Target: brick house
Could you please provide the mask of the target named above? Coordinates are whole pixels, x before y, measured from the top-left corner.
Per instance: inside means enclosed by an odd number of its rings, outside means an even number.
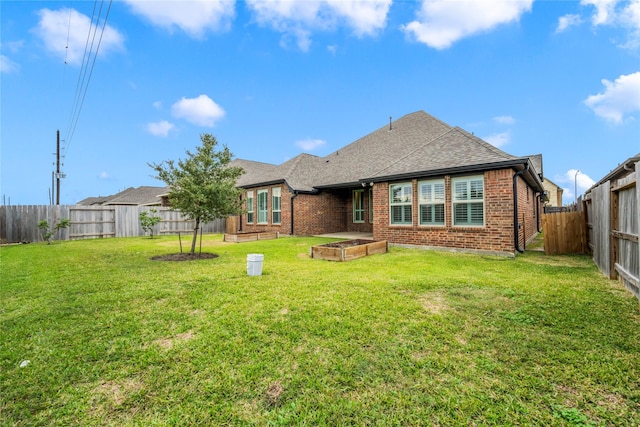
[[[458,127],[452,127],[420,110],[405,116],[324,157],[302,154],[280,165],[269,164],[240,159],[234,160],[234,165],[244,167],[245,173],[238,181],[238,187],[242,188],[245,213],[235,221],[238,232],[273,231],[293,235],[315,235],[338,232],[367,232],[376,240],[387,240],[390,244],[507,254],[516,254],[538,233],[543,189],[541,171],[536,170],[530,158],[513,156],[502,151]]]

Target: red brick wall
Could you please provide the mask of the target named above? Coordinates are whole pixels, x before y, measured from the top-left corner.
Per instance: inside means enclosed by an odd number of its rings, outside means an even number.
[[[484,172],[485,208],[485,225],[481,227],[461,227],[452,225],[451,190],[451,176],[445,176],[445,226],[418,226],[417,180],[412,180],[413,188],[413,224],[409,226],[390,225],[389,214],[389,183],[375,184],[374,189],[375,210],[374,215],[374,239],[379,240],[386,240],[392,243],[489,251],[514,253],[513,222],[513,169],[504,169]],[[537,230],[535,224],[535,199],[532,190],[528,189],[524,180],[519,180],[519,217],[524,219],[524,227],[527,237],[533,236]],[[527,190],[529,194],[529,206],[526,199]]]
[[[537,234],[538,220],[538,214],[543,210],[536,211],[536,203],[539,203],[534,192],[520,176],[517,180],[518,192],[518,213],[519,233],[518,237],[519,241],[519,248],[524,249],[529,241]]]
[[[294,200],[294,235],[315,235],[346,230],[345,217],[346,204],[339,194],[328,192],[322,192],[318,194],[299,194]]]
[[[293,199],[294,209],[294,234],[299,236],[351,231],[372,232],[372,225],[369,221],[368,205],[369,201],[369,192],[367,187],[364,192],[365,212],[365,223],[353,223],[353,203],[352,190],[323,191],[317,194],[299,194]],[[278,231],[282,234],[291,234],[291,193],[286,185],[281,185],[281,214],[282,220],[280,225],[272,223],[271,208],[272,198],[271,187],[260,187],[252,188],[254,195],[254,224],[248,224],[246,212],[242,217],[242,232],[267,231]],[[269,224],[257,224],[257,192],[264,189],[268,190],[268,202]],[[246,190],[243,195],[243,199],[246,200]]]
[[[291,218],[290,214],[291,198],[292,193],[289,190],[288,186],[284,185],[269,186],[252,188],[254,200],[254,220],[252,224],[248,223],[246,213],[241,216],[241,224],[238,224],[239,231],[244,232],[278,231],[281,234],[290,234]],[[257,224],[258,217],[257,204],[257,192],[260,190],[268,190],[268,195],[267,199],[268,203],[268,224]],[[281,187],[281,224],[273,224],[272,219],[272,189],[276,187]],[[246,209],[246,190],[242,196],[244,202],[243,209]]]
[[[369,189],[364,187],[365,223],[353,223],[353,201],[352,190],[323,191],[317,194],[299,194],[293,199],[294,209],[294,235],[313,235],[349,231],[373,232],[375,240],[386,240],[392,243],[514,253],[513,198],[513,169],[484,172],[485,210],[485,225],[481,227],[461,227],[452,225],[451,200],[451,176],[445,176],[445,226],[418,226],[417,180],[413,180],[413,226],[390,225],[389,214],[389,183],[376,183],[373,188],[374,210],[373,225],[369,221]],[[254,224],[247,224],[246,214],[242,215],[242,231],[278,231],[282,234],[291,234],[291,212],[292,194],[286,185],[281,185],[281,224],[272,224],[271,206],[272,200],[271,189],[275,186],[254,188]],[[536,198],[532,190],[520,176],[518,182],[518,215],[520,248],[537,233]],[[257,190],[268,189],[269,224],[257,224]]]

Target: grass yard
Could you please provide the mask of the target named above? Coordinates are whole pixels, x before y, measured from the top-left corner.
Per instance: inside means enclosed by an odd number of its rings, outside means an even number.
[[[334,426],[338,425],[425,426],[479,425],[640,426],[640,318],[637,301],[618,284],[605,279],[587,256],[549,256],[532,251],[514,259],[392,248],[389,253],[341,263],[309,259],[309,247],[330,239],[292,238],[236,244],[223,242],[220,235],[204,237],[203,250],[221,255],[215,259],[181,262],[151,261],[152,256],[178,252],[178,237],[111,239],[11,246],[0,248],[0,424],[6,426],[70,425],[95,426],[285,425]],[[246,254],[264,253],[263,276],[247,277]]]

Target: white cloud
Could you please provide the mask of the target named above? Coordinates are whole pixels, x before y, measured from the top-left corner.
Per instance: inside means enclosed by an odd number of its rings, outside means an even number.
[[[628,41],[618,46],[623,48],[634,49],[640,47],[640,0],[581,0],[581,5],[586,6],[594,6],[595,10],[591,18],[593,26],[607,25],[626,29],[628,32]]]
[[[162,109],[163,105],[162,101],[156,101],[152,104],[155,109],[160,110]]]
[[[127,0],[128,5],[134,13],[144,17],[154,25],[172,31],[177,27],[193,38],[202,38],[207,30],[220,31],[225,31],[229,29],[235,16],[235,0],[221,1],[200,0],[180,1],[160,1],[138,0]]]
[[[214,102],[212,99],[205,95],[201,95],[196,98],[183,98],[172,105],[172,113],[174,117],[184,119],[191,123],[201,126],[209,127],[213,127],[216,121],[224,117],[225,113],[224,109]]]
[[[459,40],[479,33],[489,31],[500,25],[518,21],[523,14],[531,10],[533,0],[462,0],[458,1],[436,0],[423,0],[421,8],[417,13],[417,19],[401,27],[405,33],[412,36],[418,41],[436,49],[446,49]]]
[[[618,0],[581,0],[581,5],[593,5],[596,9],[595,13],[592,16],[592,22],[595,26],[599,25],[608,24],[612,24],[615,19],[616,14],[615,9]]]
[[[103,180],[110,180],[112,177],[106,171],[102,171],[98,176],[98,179]]]
[[[39,12],[40,20],[37,27],[32,30],[43,42],[47,50],[59,56],[61,60],[66,59],[67,64],[79,65],[83,62],[88,35],[97,31],[96,40],[101,36],[98,56],[103,56],[110,52],[122,50],[124,38],[122,34],[109,25],[105,25],[103,33],[103,21],[97,24],[85,15],[80,13],[73,9],[61,9],[57,11],[42,8]],[[97,40],[93,48],[94,53],[97,45]]]
[[[574,14],[568,14],[559,18],[558,25],[556,29],[556,33],[560,33],[565,31],[571,27],[575,26],[580,25],[583,21],[580,15]]]
[[[640,112],[640,72],[636,72],[628,75],[622,75],[613,82],[603,79],[602,82],[605,87],[604,92],[594,95],[590,95],[584,102],[587,106],[593,110],[595,114],[615,124],[621,124],[626,115]]]
[[[513,117],[509,116],[498,116],[493,118],[493,120],[497,123],[501,124],[510,125],[515,123],[515,119]]]
[[[308,138],[308,139],[297,141],[295,144],[299,147],[306,151],[312,151],[326,144],[326,141],[319,139],[314,139]]]
[[[303,51],[307,51],[311,44],[311,35],[313,31],[332,31],[340,24],[344,24],[352,30],[355,35],[359,37],[375,35],[386,26],[388,12],[392,0],[372,0],[368,1],[356,0],[328,0],[306,1],[276,0],[269,1],[257,0],[247,0],[247,5],[253,12],[255,21],[262,26],[271,28],[284,34],[280,46],[288,47],[289,39],[294,39],[298,48]]]
[[[509,143],[511,135],[509,130],[504,132],[498,133],[482,138],[485,141],[498,148],[503,146]]]
[[[20,68],[20,66],[16,63],[12,61],[7,57],[4,55],[0,55],[0,73],[11,73],[18,72]]]
[[[572,203],[576,197],[576,189],[578,197],[594,185],[595,181],[588,175],[574,168],[571,168],[563,174],[554,176],[554,182],[558,184],[564,184],[563,198],[566,203]]]
[[[174,129],[175,125],[165,120],[162,121],[149,123],[147,126],[147,131],[154,136],[167,137],[170,131]]]

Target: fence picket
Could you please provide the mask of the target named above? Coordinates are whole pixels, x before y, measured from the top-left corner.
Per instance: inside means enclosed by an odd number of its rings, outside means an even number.
[[[54,237],[55,240],[70,240],[88,238],[121,237],[131,237],[144,235],[139,219],[139,214],[144,211],[149,212],[152,208],[156,210],[156,214],[162,218],[157,227],[156,234],[174,234],[178,232],[191,232],[193,228],[193,221],[186,219],[180,212],[167,207],[129,206],[34,205],[5,205],[0,207],[0,239],[2,243],[33,242],[43,241],[38,225],[39,221],[46,219],[51,226],[63,218],[70,218],[71,224],[69,228],[60,230]],[[203,225],[201,230],[205,233],[224,233],[226,226],[226,219],[221,219]]]

